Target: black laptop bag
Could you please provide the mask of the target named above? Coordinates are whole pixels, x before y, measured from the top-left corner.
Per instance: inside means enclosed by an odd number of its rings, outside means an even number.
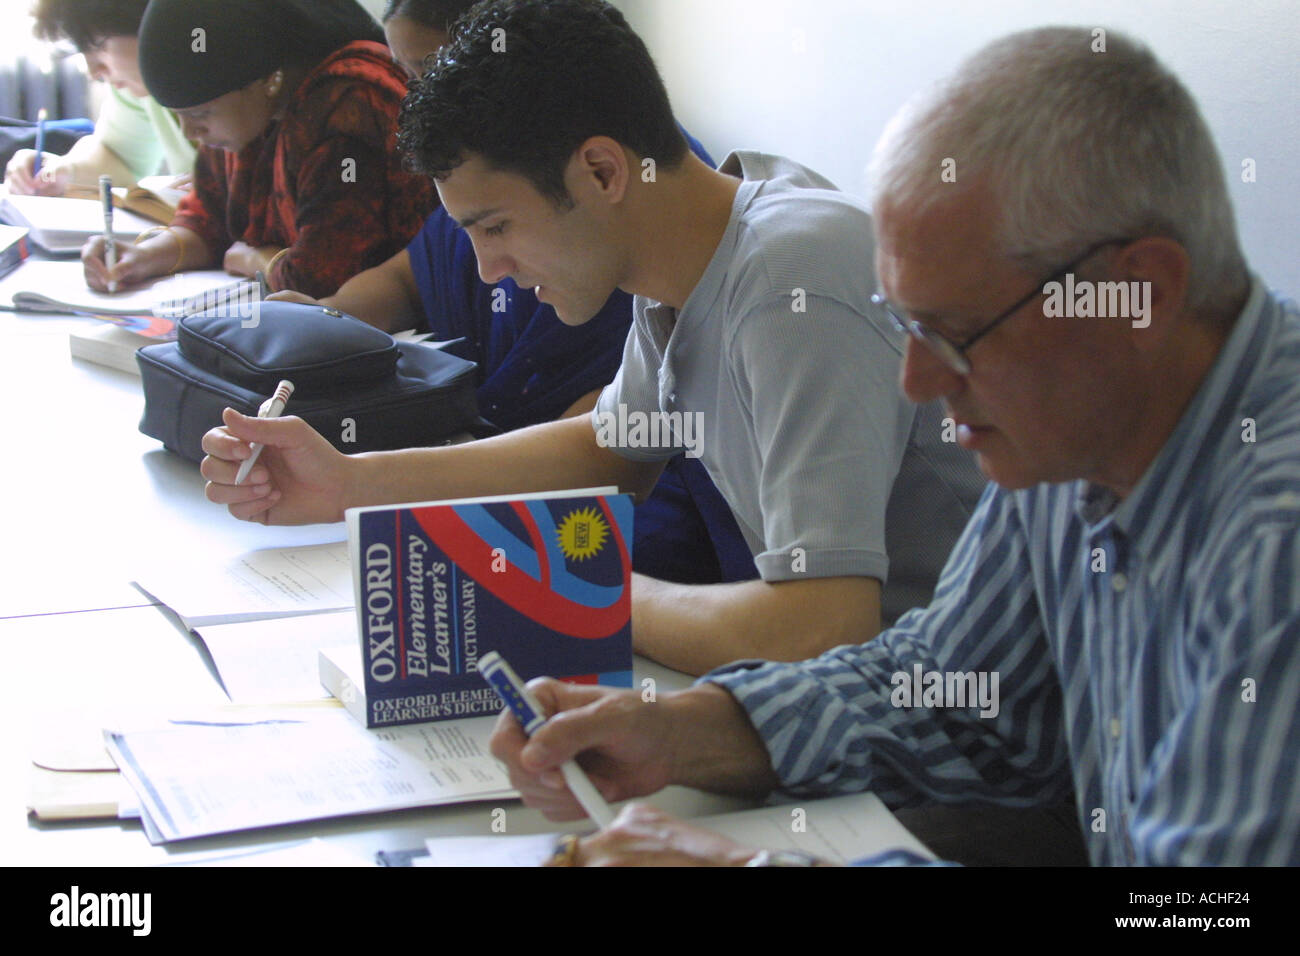
[[[206,431],[222,424],[221,413],[226,406],[254,416],[284,378],[295,386],[284,414],[303,418],[340,450],[349,453],[441,444],[458,434],[487,435],[496,430],[477,415],[476,364],[418,342],[397,342],[388,334],[339,311],[300,303],[260,302],[242,309],[223,307],[180,319],[177,342],[145,347],[136,352],[145,392],[145,409],[139,430],[193,462],[202,459],[201,440]]]

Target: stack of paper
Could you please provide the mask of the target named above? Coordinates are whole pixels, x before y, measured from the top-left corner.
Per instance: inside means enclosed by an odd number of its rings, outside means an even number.
[[[187,628],[315,614],[354,608],[353,584],[346,542],[328,544],[249,551],[216,563],[202,556],[163,563],[143,573],[136,583],[142,590],[177,613]]]
[[[357,643],[352,580],[346,541],[330,544],[257,550],[218,560],[199,554],[142,571],[135,585],[176,613],[184,625],[206,643],[230,700],[241,703],[262,703],[318,699],[327,695],[321,685],[317,660],[320,649]]]
[[[134,794],[122,778],[104,746],[101,733],[90,734],[88,725],[84,726],[68,715],[45,715],[31,746],[32,765],[29,775],[28,809],[42,820],[118,818],[124,808],[130,808],[136,803]]]
[[[692,824],[728,837],[742,845],[771,850],[793,850],[805,852],[832,863],[844,864],[897,848],[907,849],[928,860],[935,856],[895,819],[878,797],[868,792],[792,805],[782,805],[692,819]],[[552,856],[559,834],[542,835],[435,838],[426,842],[429,855],[411,861],[416,866],[464,866],[468,867],[537,866]]]
[[[149,727],[104,733],[109,752],[141,801],[142,819],[153,843],[332,817],[516,796],[504,771],[487,749],[494,718],[401,727],[378,731],[365,730],[339,707],[320,705],[172,720]]]
[[[240,867],[310,868],[377,867],[377,863],[319,838],[297,841],[284,845],[261,847],[233,852],[221,852],[190,857],[162,866]]]

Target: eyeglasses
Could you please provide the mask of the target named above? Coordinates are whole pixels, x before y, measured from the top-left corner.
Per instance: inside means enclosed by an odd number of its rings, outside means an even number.
[[[1027,294],[962,342],[954,342],[917,321],[902,318],[896,308],[880,293],[872,294],[871,302],[885,310],[897,330],[909,335],[926,346],[931,352],[953,371],[962,376],[969,375],[972,366],[965,354],[973,345],[1043,292],[1044,286],[1061,279],[1106,246],[1130,243],[1132,239],[1111,239],[1093,245],[1080,255],[1056,270],[1049,276],[1034,286]]]

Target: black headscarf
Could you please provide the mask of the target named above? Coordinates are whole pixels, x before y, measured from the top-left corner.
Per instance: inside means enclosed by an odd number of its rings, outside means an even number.
[[[385,42],[381,28],[355,0],[151,0],[139,30],[139,56],[142,78],[153,97],[166,108],[185,109],[202,104],[243,87],[289,63],[315,64],[346,44],[358,40]]]

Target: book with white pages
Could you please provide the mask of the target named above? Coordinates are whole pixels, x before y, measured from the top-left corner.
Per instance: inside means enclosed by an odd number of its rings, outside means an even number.
[[[14,294],[15,307],[30,311],[61,313],[75,308],[102,320],[105,324],[69,332],[69,345],[71,357],[127,372],[137,376],[141,375],[135,352],[144,346],[175,341],[177,336],[176,323],[182,317],[226,304],[245,309],[258,287],[256,283],[240,280],[232,283],[226,274],[212,271],[182,274],[128,294],[141,306],[134,308],[122,304],[117,295],[110,296],[86,290],[88,294],[67,297],[72,301],[60,301],[39,293],[21,291]],[[113,301],[113,305],[106,307],[85,300],[91,297]],[[144,301],[146,290],[150,299]]]
[[[170,339],[148,336],[130,328],[108,324],[69,333],[70,357],[139,376],[140,372],[136,357],[137,351],[144,346],[164,342]]]
[[[322,686],[318,666],[318,656],[324,649],[355,645],[357,641],[356,617],[352,611],[335,612],[202,626],[195,632],[208,649],[227,694],[232,702],[246,704],[327,698],[330,693]]]
[[[190,187],[178,188],[172,185],[177,177],[169,174],[144,177],[139,180],[136,188],[152,193],[162,201],[173,207],[177,206],[190,191]]]
[[[128,210],[161,225],[169,224],[174,220],[179,203],[190,191],[189,187],[177,189],[173,185],[177,177],[170,175],[158,175],[141,178],[134,186],[113,186],[115,210]],[[74,198],[100,200],[98,186],[72,184],[63,195]]]
[[[175,612],[189,630],[209,625],[288,617],[353,609],[354,600],[347,542],[254,550],[226,558],[214,558],[200,552],[159,562],[140,571],[135,583],[141,590]]]

